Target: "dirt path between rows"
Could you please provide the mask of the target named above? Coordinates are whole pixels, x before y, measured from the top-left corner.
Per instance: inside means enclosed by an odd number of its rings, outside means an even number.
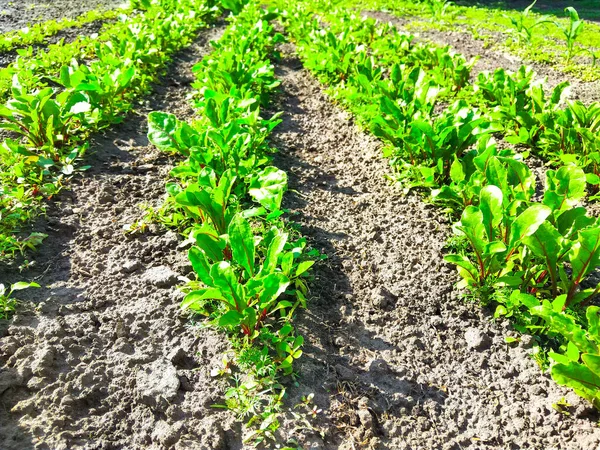
[[[585,82],[558,71],[547,65],[524,61],[520,58],[509,53],[486,47],[484,41],[475,39],[470,33],[459,31],[446,32],[435,30],[406,31],[406,25],[410,22],[410,18],[403,18],[381,11],[364,11],[363,15],[386,23],[390,22],[402,30],[409,32],[417,37],[442,46],[450,45],[454,51],[463,55],[468,60],[475,57],[479,57],[472,71],[472,80],[476,79],[479,72],[486,71],[492,72],[499,68],[517,72],[522,65],[530,66],[535,72],[538,79],[547,79],[546,85],[550,90],[563,81],[568,80],[571,86],[571,94],[568,99],[575,100],[580,100],[586,104],[596,101],[600,101],[600,82]],[[504,40],[505,36],[498,34],[498,39]]]
[[[300,387],[291,394],[299,396],[316,390],[315,401],[322,410],[321,425],[326,431],[325,442],[315,448],[340,449],[497,449],[518,448],[590,450],[600,444],[600,430],[595,426],[599,416],[574,394],[557,386],[532,360],[526,339],[517,347],[509,348],[503,340],[509,329],[506,323],[493,322],[487,312],[459,298],[452,286],[457,280],[453,269],[442,261],[443,245],[449,231],[448,223],[433,206],[425,204],[417,195],[400,196],[384,179],[389,169],[380,155],[380,142],[359,131],[346,113],[335,107],[294,55],[286,57],[277,69],[284,86],[278,109],[285,111],[283,124],[276,130],[273,142],[280,151],[277,164],[290,173],[290,189],[285,201],[313,245],[329,255],[328,262],[317,267],[309,311],[299,318],[299,329],[307,338],[303,359],[299,360]],[[551,406],[563,397],[572,405],[570,418],[557,413]]]
[[[88,162],[92,167],[83,177],[74,180],[72,192],[65,192],[49,206],[48,218],[37,226],[49,234],[36,259],[36,266],[20,275],[15,265],[0,268],[0,280],[36,279],[44,287],[23,293],[37,308],[18,312],[11,324],[0,326],[0,444],[1,450],[52,449],[211,449],[239,447],[240,432],[232,413],[211,408],[222,400],[223,384],[209,375],[211,369],[220,364],[226,340],[212,331],[190,327],[188,319],[179,315],[179,276],[193,276],[180,238],[173,232],[125,237],[122,227],[141,216],[140,203],[159,204],[164,194],[164,183],[174,160],[158,152],[147,140],[146,114],[152,110],[167,110],[184,119],[193,115],[185,96],[190,92],[191,66],[208,52],[208,40],[217,38],[225,27],[221,25],[203,32],[193,46],[179,55],[148,103],[140,107],[121,124],[95,140]]]

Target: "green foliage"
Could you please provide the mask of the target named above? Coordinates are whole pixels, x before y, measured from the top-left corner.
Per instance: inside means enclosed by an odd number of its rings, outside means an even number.
[[[232,13],[236,15],[242,12],[242,11],[245,6],[245,5],[249,3],[249,0],[221,0],[221,3],[224,8],[231,11]]]
[[[234,364],[243,376],[235,375],[234,384],[226,393],[224,407],[232,409],[255,430],[248,438],[256,444],[272,437],[279,424],[277,419],[285,389],[279,381],[282,376],[293,375],[293,362],[302,355],[303,338],[297,334],[291,322],[297,309],[306,307],[307,283],[311,268],[320,255],[305,244],[282,218],[281,204],[287,187],[287,174],[269,163],[271,150],[265,141],[280,120],[277,115],[266,120],[260,116],[279,82],[275,77],[271,59],[276,44],[283,41],[283,36],[275,31],[270,21],[278,16],[273,10],[263,11],[256,3],[250,3],[235,17],[221,39],[214,44],[214,53],[195,66],[194,105],[199,115],[194,123],[188,124],[167,113],[153,111],[148,117],[148,139],[161,150],[179,153],[186,158],[170,172],[174,180],[167,185],[168,204],[185,218],[183,232],[193,244],[187,254],[197,277],[185,289],[187,293],[181,305],[184,310],[207,317],[211,324],[227,332],[235,348]]]
[[[509,19],[513,27],[513,31],[517,37],[520,43],[530,44],[534,33],[534,28],[546,23],[553,23],[548,17],[539,17],[531,24],[529,24],[529,18],[531,10],[538,0],[535,0],[517,16],[507,15],[503,15]]]
[[[550,331],[564,337],[566,341],[559,352],[552,352],[548,355],[554,362],[551,371],[553,379],[559,384],[570,387],[579,395],[592,403],[595,407],[600,409],[600,308],[596,306],[589,306],[586,311],[585,328],[580,324],[576,318],[564,311],[563,305],[566,297],[560,296],[553,302],[545,301],[541,303],[535,298],[529,295],[522,300],[530,309],[532,314],[542,318],[546,323]]]
[[[571,336],[553,328],[530,306],[530,297],[540,303],[549,302],[557,312],[574,315],[577,326],[587,329],[581,311],[600,291],[591,275],[600,264],[600,224],[580,205],[587,194],[588,187],[597,192],[600,179],[597,172],[598,104],[586,106],[579,102],[566,102],[568,83],[560,83],[548,94],[530,69],[522,67],[516,74],[500,69],[491,74],[482,72],[473,84],[468,81],[472,64],[447,49],[425,44],[415,44],[412,36],[403,35],[389,25],[379,25],[329,4],[317,10],[305,2],[299,2],[283,18],[284,24],[298,44],[300,54],[307,67],[323,82],[330,84],[329,92],[356,115],[359,121],[385,143],[384,154],[390,157],[396,179],[406,187],[431,190],[432,200],[461,217],[454,227],[458,252],[446,256],[446,260],[455,265],[462,278],[461,285],[482,301],[496,307],[496,316],[512,317],[519,331],[541,335],[553,349],[565,345]],[[545,187],[537,191],[535,177],[524,161],[530,151],[548,159],[557,170],[547,170]],[[582,367],[556,367],[552,372],[562,384],[568,383],[597,405],[595,384],[589,392],[566,380]],[[529,150],[522,155],[509,148],[499,149],[491,134]],[[547,366],[546,352],[539,352],[538,361]],[[588,364],[594,357],[577,358],[578,364]],[[314,19],[314,14],[327,23],[327,31]],[[578,25],[574,17],[572,34],[576,35]],[[524,27],[529,7],[523,18]]]
[[[427,0],[427,6],[429,9],[434,20],[439,21],[443,20],[448,14],[449,8],[453,3],[447,0]]]
[[[566,39],[567,49],[566,61],[568,64],[578,50],[575,46],[576,41],[583,30],[584,26],[584,22],[580,18],[575,8],[570,6],[565,9],[565,13],[567,13],[569,20],[568,24],[564,25],[557,23],[556,24],[560,29]]]
[[[14,292],[32,287],[40,287],[39,284],[32,282],[18,282],[6,287],[5,285],[0,283],[0,320],[8,320],[15,310],[17,305],[17,301],[12,295]]]
[[[5,75],[10,81],[6,102],[0,106],[0,128],[11,133],[0,148],[0,259],[34,247],[42,241],[44,235],[19,236],[19,229],[43,210],[42,200],[50,198],[62,188],[66,178],[85,167],[78,167],[78,160],[85,154],[89,134],[121,120],[124,114],[131,109],[132,101],[149,90],[152,82],[174,52],[191,41],[197,30],[206,25],[202,19],[213,13],[201,0],[184,0],[175,4],[171,2],[153,3],[144,13],[134,16],[120,15],[117,23],[108,27],[100,37],[88,40],[87,48],[78,47],[82,43],[60,44],[34,58],[19,58],[16,63],[1,72],[0,86]]]

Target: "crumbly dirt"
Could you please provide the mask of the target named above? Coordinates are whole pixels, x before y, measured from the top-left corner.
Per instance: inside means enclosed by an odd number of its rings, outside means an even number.
[[[493,321],[489,312],[461,298],[452,285],[458,280],[453,269],[443,261],[444,243],[450,232],[448,220],[416,194],[399,195],[384,178],[390,171],[380,154],[381,143],[358,129],[347,114],[335,106],[292,54],[276,68],[284,86],[278,108],[287,112],[272,141],[281,150],[277,164],[290,172],[290,191],[285,202],[312,243],[330,257],[316,268],[309,310],[298,318],[298,327],[307,339],[303,357],[298,363],[300,386],[291,392],[293,398],[313,391],[322,417],[318,423],[326,433],[323,441],[310,441],[315,448],[336,449],[499,449],[516,448],[592,450],[600,445],[597,413],[574,394],[556,385],[532,360],[530,342],[525,336],[517,346],[506,346],[503,338],[512,331],[507,323]],[[570,416],[560,415],[551,405],[564,397],[570,405]]]
[[[52,19],[59,19],[65,17],[70,18],[74,18],[90,10],[106,10],[111,8],[115,8],[127,1],[121,0],[0,0],[0,33],[22,28],[35,23],[46,21]]]
[[[43,288],[22,291],[23,302],[12,322],[0,324],[0,448],[4,450],[45,449],[197,449],[240,448],[240,430],[231,413],[211,407],[222,401],[223,383],[210,377],[210,369],[219,366],[223,354],[227,349],[226,339],[213,331],[190,326],[188,318],[179,315],[181,277],[193,275],[179,236],[172,232],[125,236],[122,227],[140,217],[139,203],[159,204],[164,194],[164,183],[175,159],[160,153],[148,143],[146,117],[150,110],[167,110],[186,120],[193,115],[185,96],[190,92],[191,66],[208,52],[208,39],[216,39],[224,25],[202,32],[196,44],[179,55],[148,103],[141,106],[121,124],[94,140],[87,162],[93,168],[73,180],[72,189],[50,204],[47,218],[35,227],[49,234],[31,269],[18,273],[17,264],[0,266],[1,281],[36,280]]]
[[[484,41],[475,39],[468,32],[458,31],[444,32],[446,31],[431,30],[409,31],[418,38],[427,40],[438,45],[450,45],[454,51],[463,55],[468,60],[477,56],[478,58],[472,72],[474,79],[478,73],[484,71],[492,72],[498,68],[502,68],[515,72],[523,65],[531,67],[535,72],[538,79],[546,79],[546,85],[550,90],[567,79],[570,83],[571,94],[569,98],[573,100],[580,100],[587,104],[600,100],[600,84],[596,82],[585,82],[556,70],[549,65],[526,61],[512,54],[491,48],[487,48]],[[381,11],[364,11],[363,15],[385,22],[391,22],[400,29],[404,28],[411,19],[403,18]],[[497,39],[504,41],[505,37],[498,32]]]

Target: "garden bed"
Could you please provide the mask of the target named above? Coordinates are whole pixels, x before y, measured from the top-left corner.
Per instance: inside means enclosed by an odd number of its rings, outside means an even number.
[[[262,444],[267,448],[338,449],[490,449],[525,448],[587,450],[600,446],[599,414],[591,405],[541,372],[532,354],[532,337],[517,335],[507,319],[499,319],[455,287],[459,279],[454,266],[443,260],[453,220],[416,192],[403,193],[389,181],[391,169],[382,155],[383,143],[357,126],[354,118],[325,93],[325,87],[304,67],[292,43],[280,44],[281,58],[275,62],[275,74],[282,84],[264,115],[283,111],[282,120],[269,139],[275,149],[274,165],[288,173],[289,189],[282,204],[310,244],[328,257],[314,265],[306,309],[296,312],[293,325],[304,338],[303,356],[293,363],[297,378],[281,377],[287,391],[275,439]],[[223,367],[223,355],[233,351],[224,334],[181,312],[179,305],[184,295],[177,287],[196,276],[186,254],[189,244],[178,233],[153,223],[136,233],[124,231],[143,216],[142,206],[160,207],[165,195],[165,180],[181,158],[161,152],[147,140],[149,111],[165,111],[191,123],[196,113],[189,105],[194,65],[210,52],[209,41],[219,39],[226,25],[222,22],[201,31],[192,46],[179,52],[147,101],[141,101],[123,122],[95,135],[84,162],[92,167],[74,178],[69,188],[48,202],[47,215],[33,224],[31,231],[49,234],[30,264],[22,257],[0,264],[0,279],[4,284],[27,280],[39,283],[41,287],[20,292],[22,302],[12,320],[0,322],[0,449],[249,449],[248,432],[232,411],[218,407],[232,381],[214,373]],[[482,56],[475,70],[518,69],[521,63],[510,56],[489,52],[466,34],[431,31],[420,36],[441,44],[450,44],[466,57]],[[600,97],[597,85],[573,80],[575,97],[587,103]],[[553,87],[565,78],[548,67],[534,67]],[[403,23],[384,13],[367,13],[371,17]],[[313,393],[311,409],[294,408]]]

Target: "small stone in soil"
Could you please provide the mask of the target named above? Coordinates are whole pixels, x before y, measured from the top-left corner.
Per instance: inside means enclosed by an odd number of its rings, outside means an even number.
[[[158,287],[166,288],[171,287],[177,284],[178,280],[178,274],[168,267],[164,266],[160,266],[147,269],[142,278],[146,281]]]
[[[137,260],[129,260],[125,262],[124,262],[121,268],[121,271],[125,273],[132,273],[137,270],[141,268],[142,266],[141,262]]]
[[[141,402],[149,406],[156,406],[165,407],[167,403],[174,399],[180,386],[180,380],[177,374],[176,369],[166,358],[162,358],[144,366],[136,375],[136,383]]]
[[[480,330],[476,328],[468,328],[465,333],[465,339],[468,348],[478,350],[484,350],[491,345],[491,340],[489,336]]]

